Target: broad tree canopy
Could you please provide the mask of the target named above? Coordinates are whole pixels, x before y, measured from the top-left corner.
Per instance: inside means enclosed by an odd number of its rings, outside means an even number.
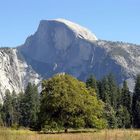
[[[87,89],[85,83],[82,82],[66,74],[59,74],[48,80],[43,81],[42,86],[43,86],[43,90],[41,94],[41,103],[40,114],[41,126],[42,128],[47,126],[58,127],[66,129],[71,128],[78,128],[82,127],[86,128],[102,128],[106,126],[106,122],[102,119],[103,109],[103,103],[99,100],[97,99],[96,94],[94,89],[90,88]]]

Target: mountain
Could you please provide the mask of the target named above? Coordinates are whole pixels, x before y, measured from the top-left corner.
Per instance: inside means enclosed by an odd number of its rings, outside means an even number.
[[[114,42],[102,40],[97,39],[97,37],[87,29],[79,25],[69,21],[62,19],[56,19],[54,20],[43,20],[41,21],[37,30],[35,33],[27,38],[24,44],[16,48],[0,48],[0,54],[2,65],[0,71],[2,73],[0,76],[0,89],[2,93],[8,88],[12,91],[14,89],[19,92],[24,89],[29,81],[35,83],[39,83],[41,79],[50,77],[55,74],[64,72],[72,75],[76,77],[81,80],[85,81],[90,74],[94,74],[98,80],[108,73],[113,73],[117,79],[117,83],[121,84],[123,80],[127,80],[131,90],[133,87],[134,81],[136,74],[140,73],[140,46],[134,44],[119,42]]]
[[[26,59],[27,62],[40,74],[44,77],[51,77],[53,74],[61,72],[66,72],[71,74],[77,77],[79,77],[82,71],[87,71],[81,69],[86,69],[85,65],[90,56],[91,46],[91,42],[93,42],[97,40],[97,39],[93,33],[82,27],[69,21],[59,19],[57,20],[41,21],[37,31],[35,34],[27,38],[25,44],[19,47],[20,52],[23,54]]]

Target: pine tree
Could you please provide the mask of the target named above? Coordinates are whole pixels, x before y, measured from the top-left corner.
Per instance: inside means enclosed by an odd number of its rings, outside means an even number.
[[[19,125],[21,126],[25,126],[25,121],[24,119],[25,115],[24,117],[26,109],[25,108],[25,96],[24,98],[25,94],[22,92],[21,91],[18,95],[18,104],[19,102],[18,107],[17,109],[19,113]]]
[[[137,74],[136,82],[134,90],[133,99],[132,105],[133,119],[133,124],[135,128],[140,128],[140,73],[138,76]]]
[[[112,74],[110,74],[106,76],[100,81],[102,82],[99,82],[99,87],[98,85],[99,89],[99,93],[100,97],[104,102],[109,104],[115,109],[117,108],[117,104],[118,92],[118,87],[116,83]]]
[[[0,126],[3,126],[3,122],[2,115],[3,113],[2,108],[2,104],[0,102]]]
[[[91,74],[87,80],[86,79],[86,84],[87,88],[90,87],[94,89],[95,89],[95,91],[98,97],[99,96],[98,92],[99,94],[98,86],[98,82],[94,76],[92,75]]]
[[[21,117],[20,121],[23,126],[28,127],[35,127],[36,123],[38,119],[39,105],[39,96],[38,91],[36,86],[31,84],[32,83],[29,83],[25,91],[25,94],[21,94],[20,97],[21,98],[20,105],[21,110],[20,115],[21,113]]]
[[[116,113],[113,108],[112,108],[110,104],[106,103],[104,107],[104,117],[107,121],[108,125],[108,128],[117,128],[117,122]]]
[[[37,86],[35,85],[31,85],[33,86],[33,90],[31,100],[31,107],[30,122],[30,127],[34,128],[35,127],[36,127],[38,119],[38,115],[40,106],[40,102]]]
[[[105,102],[106,103],[111,104],[110,95],[110,91],[108,79],[107,77],[104,77],[100,83],[100,88],[99,93],[101,100]]]
[[[19,103],[18,96],[14,90],[13,91],[11,95],[12,99],[13,116],[13,125],[19,125],[20,114],[19,109]]]
[[[121,105],[120,106],[117,111],[116,115],[117,119],[117,124],[119,128],[130,128],[131,126],[131,118],[130,114],[127,109],[127,108]]]
[[[2,109],[2,118],[5,125],[6,126],[14,126],[14,127],[19,125],[20,111],[19,113],[18,105],[19,107],[18,97],[16,93],[15,92],[14,90],[12,93],[12,95],[9,90],[6,90],[3,104]]]
[[[117,90],[116,102],[117,102],[116,108],[118,109],[120,106],[121,104],[122,106],[122,90],[118,85]]]
[[[117,107],[117,97],[116,99],[117,95],[117,85],[114,77],[113,74],[110,74],[106,77],[108,77],[109,87],[109,92],[111,105],[115,110]]]
[[[7,126],[9,127],[12,126],[13,120],[13,114],[12,99],[11,94],[9,90],[6,90],[4,99],[2,111],[3,111],[3,119],[6,127]]]
[[[126,107],[129,112],[130,114],[131,112],[132,101],[131,94],[127,85],[127,83],[128,82],[124,81],[122,91],[122,105]]]

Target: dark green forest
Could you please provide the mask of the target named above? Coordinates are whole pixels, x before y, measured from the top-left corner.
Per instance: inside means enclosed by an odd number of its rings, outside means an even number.
[[[101,129],[106,128],[140,128],[140,75],[137,75],[135,83],[134,91],[130,92],[126,81],[124,81],[122,86],[118,86],[113,75],[109,74],[102,79],[98,80],[92,75],[87,79],[85,83],[80,81],[73,77],[69,75],[65,74],[59,74],[47,80],[42,80],[42,89],[41,93],[38,93],[38,89],[36,85],[29,83],[24,93],[17,93],[16,94],[14,90],[11,94],[7,88],[4,99],[2,104],[0,104],[0,125],[7,127],[12,127],[17,129],[21,127],[30,128],[31,130],[54,131],[64,130],[66,133],[68,129],[91,128]]]

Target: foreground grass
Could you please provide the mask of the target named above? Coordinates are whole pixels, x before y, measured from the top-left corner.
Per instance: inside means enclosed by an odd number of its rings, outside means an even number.
[[[104,130],[96,132],[84,133],[79,133],[57,134],[38,134],[37,132],[33,132],[28,130],[13,130],[5,128],[0,128],[0,140],[140,140],[140,131],[138,130],[120,130],[122,129],[114,130]]]

